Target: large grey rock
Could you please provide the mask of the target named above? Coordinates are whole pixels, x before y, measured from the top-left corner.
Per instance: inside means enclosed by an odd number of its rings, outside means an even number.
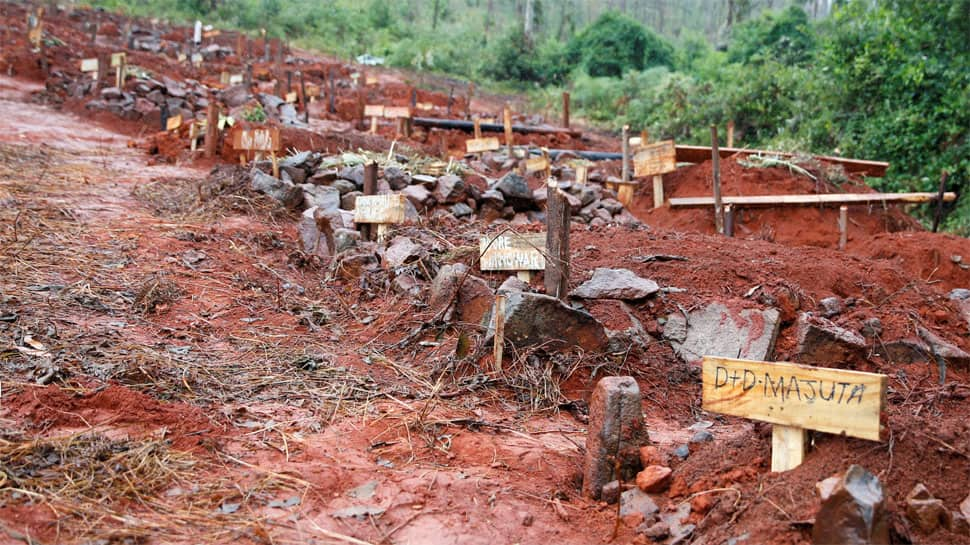
[[[429,306],[436,314],[440,314],[444,321],[454,321],[459,320],[465,323],[478,325],[482,323],[485,317],[489,314],[494,301],[494,295],[492,291],[484,280],[471,274],[467,266],[459,263],[442,266],[433,280],[429,297]]]
[[[363,190],[364,172],[364,165],[358,165],[351,167],[343,167],[338,173],[338,178],[353,181],[359,190]]]
[[[356,186],[352,181],[342,179],[338,179],[333,181],[330,185],[334,188],[338,190],[341,195],[345,195],[348,193],[356,191]]]
[[[431,193],[424,185],[410,185],[402,190],[401,193],[404,194],[408,201],[417,208],[422,209],[426,208],[431,203]]]
[[[631,481],[642,468],[638,449],[649,440],[644,425],[639,387],[635,379],[628,376],[615,376],[601,378],[596,385],[589,403],[589,418],[584,466],[583,491],[584,496],[599,500],[604,485],[614,480]],[[621,517],[624,501],[621,496]],[[619,465],[619,476],[615,473]]]
[[[493,206],[499,209],[503,208],[505,205],[505,196],[500,192],[493,189],[489,189],[482,193],[480,201],[482,205],[488,205]]]
[[[245,85],[240,84],[228,88],[222,91],[220,95],[223,102],[231,109],[244,105],[253,98],[249,91]]]
[[[286,168],[298,168],[302,169],[306,168],[313,157],[313,152],[309,151],[302,151],[286,156],[279,161],[279,166],[281,169]]]
[[[339,190],[331,186],[326,186],[310,184],[303,184],[298,187],[302,188],[304,196],[304,204],[306,208],[318,207],[329,212],[335,212],[341,208],[341,196]]]
[[[659,291],[659,286],[653,281],[640,277],[628,269],[596,268],[594,272],[592,278],[582,284],[570,293],[571,297],[590,299],[609,299],[636,300],[645,298]]]
[[[530,285],[516,276],[509,276],[499,287],[496,292],[499,294],[506,294],[512,292],[529,292],[531,289]]]
[[[966,289],[954,289],[948,294],[948,298],[953,301],[957,309],[969,328],[970,328],[970,290]]]
[[[876,476],[860,466],[853,465],[842,475],[833,477],[819,483],[818,488],[822,498],[821,507],[815,518],[812,537],[815,544],[875,545],[886,545],[890,544],[889,533],[889,515],[885,506],[885,498],[882,485]]]
[[[467,204],[463,202],[459,202],[450,207],[450,211],[456,218],[460,218],[470,216],[474,213],[473,209]]]
[[[304,198],[304,193],[301,187],[266,174],[256,168],[252,170],[251,186],[253,190],[261,192],[279,201],[289,208],[298,208],[303,204]]]
[[[398,191],[401,190],[410,185],[412,179],[410,174],[398,167],[394,166],[389,166],[384,169],[384,177],[387,181],[391,189]]]
[[[621,518],[625,519],[632,516],[641,520],[649,520],[659,512],[659,508],[649,494],[637,488],[633,488],[625,491],[620,495],[620,508],[619,513]]]
[[[607,198],[599,201],[599,206],[614,215],[619,213],[623,211],[624,209],[623,205],[618,200],[611,198]]]
[[[492,188],[500,192],[504,197],[507,204],[511,206],[517,211],[523,211],[528,210],[534,207],[533,193],[529,188],[525,178],[513,172],[510,172],[500,179]]]
[[[690,313],[685,317],[682,313],[669,314],[662,336],[670,341],[675,353],[687,362],[698,362],[704,355],[765,361],[771,359],[780,324],[780,313],[774,308],[765,310],[747,309],[739,311],[733,310],[721,303],[714,303],[704,308]]]
[[[407,264],[419,261],[424,258],[427,254],[426,250],[419,244],[415,243],[411,238],[404,236],[398,236],[393,239],[385,251],[384,256],[384,262],[387,267],[393,269],[403,266]]]
[[[283,99],[274,95],[264,93],[260,93],[256,97],[267,112],[276,112],[281,105],[286,103]]]
[[[439,178],[434,193],[435,198],[439,203],[446,204],[453,204],[464,200],[466,195],[464,182],[460,177],[453,175],[446,175]]]
[[[362,239],[361,233],[354,229],[342,228],[334,229],[333,238],[335,246],[335,252],[338,253],[357,247],[358,242]]]
[[[578,347],[591,352],[599,352],[606,348],[608,341],[603,325],[587,312],[571,308],[555,298],[547,295],[521,292],[512,292],[507,294],[505,318],[505,340],[517,347],[543,345],[552,350],[574,347]],[[488,337],[494,335],[494,318],[489,325]]]
[[[795,355],[797,361],[824,367],[839,367],[844,366],[846,361],[855,358],[864,357],[866,349],[866,340],[857,333],[838,326],[829,320],[807,313],[800,313],[796,328],[798,342]]]
[[[279,168],[281,172],[289,176],[290,180],[297,185],[305,183],[307,179],[307,172],[301,167],[289,166],[285,166],[281,164]]]
[[[898,339],[884,342],[877,345],[878,353],[891,362],[895,363],[909,364],[921,362],[931,362],[947,364],[957,367],[965,367],[970,366],[970,354],[923,327],[917,327],[918,338],[910,338]]]

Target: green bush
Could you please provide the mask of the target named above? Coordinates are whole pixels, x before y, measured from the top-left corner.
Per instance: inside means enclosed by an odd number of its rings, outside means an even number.
[[[619,77],[629,70],[641,70],[647,67],[660,65],[673,66],[673,48],[665,41],[645,28],[639,23],[630,18],[613,11],[608,11],[574,37],[568,44],[568,56],[580,65],[591,76]]]

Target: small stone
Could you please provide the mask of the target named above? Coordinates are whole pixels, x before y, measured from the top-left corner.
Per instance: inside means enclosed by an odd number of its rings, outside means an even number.
[[[864,337],[873,338],[880,336],[883,331],[883,326],[881,322],[878,318],[872,317],[863,321],[863,324],[860,331]]]
[[[528,283],[525,282],[516,276],[509,276],[500,286],[497,291],[497,293],[502,294],[513,292],[529,292],[531,288]]]
[[[332,181],[331,186],[338,190],[341,195],[345,195],[348,193],[356,191],[356,185],[352,182],[348,180],[338,179]],[[318,185],[323,185],[321,184],[315,184]]]
[[[265,173],[255,168],[252,173],[251,185],[252,189],[266,194],[282,203],[289,208],[298,208],[303,204],[304,198],[304,193],[301,187],[281,180]]]
[[[456,218],[460,218],[470,216],[473,214],[473,210],[464,202],[460,202],[453,205],[450,209],[451,212]]]
[[[925,533],[930,533],[946,523],[949,513],[941,500],[933,497],[922,483],[918,483],[906,497],[906,515],[912,521]]]
[[[636,476],[636,483],[640,490],[650,493],[656,493],[661,492],[668,487],[672,470],[668,467],[653,465],[647,467]]]
[[[521,522],[523,526],[528,527],[532,526],[534,522],[534,516],[530,513],[526,512],[521,515]]]
[[[646,493],[637,488],[633,488],[624,492],[620,496],[620,516],[628,526],[636,527],[644,521],[652,518],[655,514],[659,512],[659,508],[651,497]]]
[[[604,485],[601,491],[600,500],[609,504],[614,504],[619,500],[621,488],[618,480],[613,480]]]
[[[439,178],[434,193],[435,198],[439,203],[448,204],[458,203],[464,199],[466,194],[464,181],[460,177],[453,175],[446,175]]]
[[[363,195],[363,193],[355,190],[342,195],[340,202],[340,208],[343,210],[355,210],[356,206],[356,202],[357,198]]]
[[[431,200],[431,193],[424,185],[412,185],[403,189],[401,192],[416,208],[423,209],[428,206]]]
[[[654,465],[665,465],[664,457],[658,448],[654,446],[644,446],[639,449],[639,453],[642,466],[646,467]]]
[[[646,536],[656,541],[666,538],[669,534],[669,528],[668,524],[662,521],[658,521],[642,530],[641,533]]]
[[[637,300],[645,298],[659,291],[659,287],[656,282],[640,277],[628,269],[596,268],[590,280],[582,284],[570,293],[571,297],[590,299],[608,299]]]
[[[535,205],[533,194],[524,178],[514,172],[510,172],[498,181],[492,189],[494,189],[502,193],[507,204],[512,206],[517,211],[523,211],[532,209]]]
[[[799,315],[796,327],[798,341],[795,360],[808,362],[823,367],[844,366],[847,359],[864,356],[866,347],[865,339],[857,333],[838,326],[829,320],[821,317],[813,316],[809,313],[803,313]]]
[[[813,542],[819,544],[836,543],[850,545],[889,545],[889,515],[885,505],[885,498],[882,485],[872,473],[857,465],[852,465],[844,474],[837,476],[834,485],[830,482],[822,487],[829,492],[828,497],[822,501],[821,507],[815,518],[812,536]]]
[[[710,431],[706,430],[699,430],[692,436],[689,442],[693,444],[708,442],[714,441],[714,435]]]
[[[673,455],[681,459],[686,459],[690,455],[690,451],[688,445],[682,445],[673,450]]]
[[[825,297],[819,301],[819,304],[822,309],[822,313],[826,318],[830,318],[844,312],[844,306],[842,300],[838,297]]]

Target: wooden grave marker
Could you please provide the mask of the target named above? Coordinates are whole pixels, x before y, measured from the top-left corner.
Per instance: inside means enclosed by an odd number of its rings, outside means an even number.
[[[358,224],[377,224],[377,240],[379,244],[383,244],[386,238],[389,224],[404,223],[406,214],[406,197],[402,194],[383,194],[379,195],[364,195],[358,196],[355,202],[354,222]]]
[[[256,160],[260,159],[263,153],[269,153],[273,166],[273,173],[275,177],[279,177],[278,161],[276,153],[281,147],[279,128],[273,127],[265,128],[240,129],[233,131],[232,138],[233,149],[240,152],[240,163],[246,165],[247,152],[254,152]]]
[[[99,60],[96,58],[81,59],[80,68],[81,72],[90,74],[94,77],[96,77],[99,70]]]
[[[664,191],[662,175],[676,170],[676,149],[674,140],[668,140],[650,144],[641,141],[640,149],[634,156],[634,177],[652,177],[653,181],[654,208],[662,207],[664,200]]]
[[[168,117],[166,121],[166,131],[174,131],[178,129],[182,126],[183,120],[182,114],[178,114],[173,116]]]
[[[123,88],[127,74],[127,57],[125,51],[111,54],[110,62],[110,66],[116,68],[116,87]]]
[[[386,118],[398,120],[398,134],[402,135],[405,137],[410,137],[411,131],[412,108],[409,106],[398,107],[390,106],[385,106],[384,111],[384,115]]]
[[[488,137],[486,138],[475,138],[466,140],[466,153],[479,153],[499,150],[501,146],[498,137]]]
[[[44,10],[41,6],[35,12],[27,14],[28,42],[34,50],[42,47],[43,23],[42,17],[43,17]]]
[[[382,105],[365,105],[364,110],[364,116],[371,118],[370,131],[373,135],[377,133],[378,118],[383,117],[385,107]]]
[[[295,91],[291,91],[285,94],[285,102],[290,103],[296,103],[298,99],[298,93]]]
[[[775,363],[706,356],[703,360],[702,391],[704,410],[772,423],[772,471],[778,472],[790,470],[802,463],[805,451],[807,429],[876,441],[880,441],[880,416],[885,403],[887,375],[846,370],[822,368],[783,362]]]
[[[531,282],[532,271],[545,270],[546,261],[542,251],[546,244],[546,233],[531,233],[523,234],[508,232],[501,235],[491,237],[487,235],[480,237],[480,267],[482,271],[515,271],[517,276],[525,282]]]

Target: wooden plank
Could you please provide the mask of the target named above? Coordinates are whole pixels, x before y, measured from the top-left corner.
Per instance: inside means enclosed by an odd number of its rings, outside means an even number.
[[[504,332],[506,305],[506,295],[498,294],[495,299],[493,316],[495,321],[495,331],[493,339],[494,359],[494,369],[496,373],[501,373],[503,365],[504,337]]]
[[[386,224],[404,223],[406,207],[404,194],[382,194],[380,195],[366,195],[358,196],[356,200],[354,219],[355,223]]]
[[[119,67],[125,62],[126,58],[126,52],[111,53],[110,64],[111,67]]]
[[[880,437],[880,417],[885,401],[885,392],[887,379],[885,375],[845,370],[820,368],[788,363],[774,363],[705,356],[703,360],[702,391],[704,409],[713,412],[737,416],[773,423],[878,441]]]
[[[80,70],[85,73],[98,72],[99,70],[99,62],[97,58],[81,59]]]
[[[383,117],[385,108],[383,105],[365,105],[364,110],[364,117]]]
[[[498,137],[489,137],[487,138],[479,138],[466,140],[466,149],[467,153],[477,153],[489,151],[494,151],[500,149],[500,143]]]
[[[183,115],[179,114],[174,116],[169,117],[166,122],[166,130],[169,131],[175,130],[181,127],[183,120],[182,116]]]
[[[410,119],[412,116],[412,112],[411,108],[407,106],[398,107],[388,106],[384,106],[384,117],[394,119]]]
[[[888,162],[866,160],[828,156],[813,156],[816,158],[830,163],[842,165],[850,173],[864,173],[869,176],[878,177],[884,176],[889,166]],[[701,163],[711,158],[712,148],[705,146],[676,145],[676,160],[680,162]],[[748,149],[730,147],[719,147],[719,156],[725,158],[736,154],[749,155],[764,155],[782,157],[791,157],[795,154],[768,150]]]
[[[550,165],[548,157],[544,156],[537,157],[526,159],[526,173],[543,172],[549,169]]]
[[[634,176],[639,177],[648,177],[665,174],[676,170],[676,149],[673,139],[643,146],[633,157],[634,167]]]
[[[480,237],[480,268],[484,271],[509,271],[544,270],[546,265],[542,251],[546,243],[546,233],[535,233],[521,234],[508,232],[495,237],[485,236]]]
[[[920,203],[933,201],[938,198],[938,194],[934,192],[916,192],[912,193],[873,193],[851,194],[840,193],[832,194],[776,195],[744,196],[722,196],[722,203],[746,207],[758,206],[807,205],[840,205],[869,204],[885,202],[899,202]],[[684,197],[669,199],[671,207],[708,207],[714,205],[713,197]],[[956,193],[946,192],[943,201],[950,202],[956,200]]]
[[[806,452],[807,436],[806,430],[802,428],[779,425],[773,425],[772,430],[772,448],[771,471],[776,472],[788,471],[797,467],[802,464]]]
[[[274,152],[280,149],[280,132],[278,128],[272,127],[270,128],[238,129],[234,131],[232,137],[232,145],[235,150],[244,151]]]

